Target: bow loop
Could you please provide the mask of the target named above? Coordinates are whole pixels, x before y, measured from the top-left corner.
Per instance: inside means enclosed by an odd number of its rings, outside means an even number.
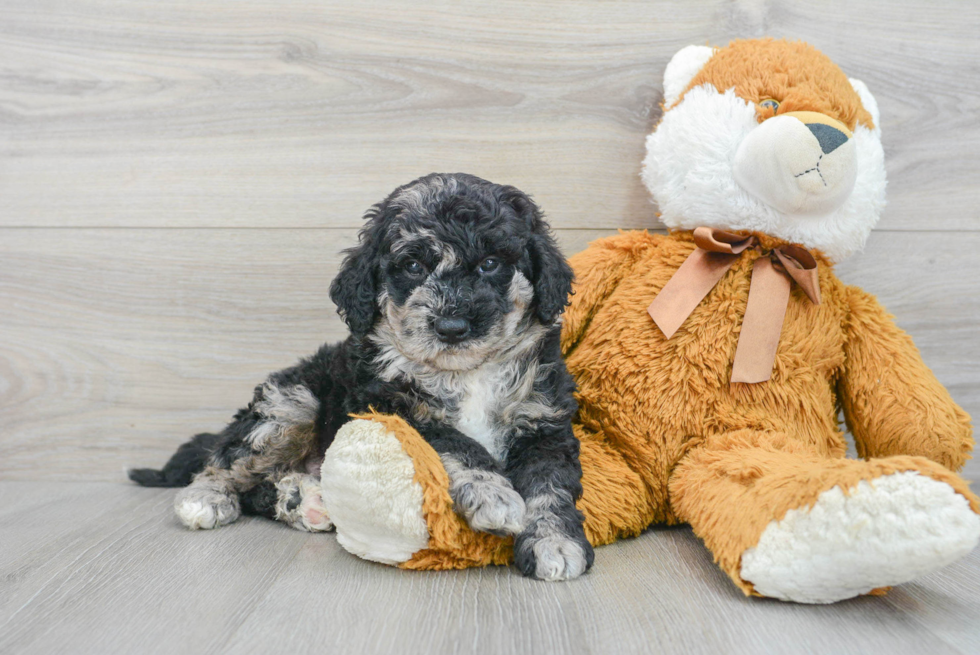
[[[738,254],[756,245],[758,241],[756,237],[750,235],[746,236],[732,232],[704,227],[694,229],[693,235],[695,243],[698,247],[706,251],[730,254]]]
[[[734,359],[731,381],[753,383],[766,381],[770,378],[792,284],[798,284],[812,303],[820,304],[820,293],[816,258],[808,250],[796,244],[783,244],[762,253],[753,266],[749,296]],[[757,237],[711,228],[701,227],[694,230],[694,241],[697,246],[650,304],[648,313],[667,338],[671,337],[740,256],[748,249],[762,249]]]
[[[783,269],[803,290],[812,303],[816,305],[820,305],[820,293],[816,258],[807,250],[798,245],[789,244],[775,248],[773,253],[781,264]]]

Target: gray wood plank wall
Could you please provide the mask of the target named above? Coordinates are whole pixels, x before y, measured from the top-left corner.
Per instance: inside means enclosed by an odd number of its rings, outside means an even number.
[[[219,428],[263,376],[344,333],[326,293],[343,247],[352,243],[363,211],[398,184],[433,170],[462,170],[524,188],[545,207],[568,253],[617,228],[658,228],[655,211],[638,177],[645,136],[658,119],[662,70],[675,50],[690,43],[723,44],[732,38],[770,35],[809,40],[870,86],[880,105],[889,176],[889,205],[865,252],[840,266],[841,277],[879,295],[917,342],[930,366],[969,412],[980,415],[980,264],[980,93],[980,4],[961,2],[760,2],[433,2],[109,2],[98,0],[0,1],[0,479],[119,480],[124,465],[159,463],[193,431]],[[980,464],[970,463],[966,475],[980,478]]]

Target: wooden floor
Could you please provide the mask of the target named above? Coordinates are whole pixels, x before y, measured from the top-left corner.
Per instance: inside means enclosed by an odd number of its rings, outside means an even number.
[[[46,483],[0,482],[0,653],[297,653],[414,654],[457,653],[502,654],[657,653],[712,654],[756,653],[911,654],[977,653],[980,642],[980,551],[941,572],[880,597],[864,597],[828,606],[802,607],[770,600],[745,599],[715,566],[688,528],[654,529],[636,538],[599,549],[594,570],[568,584],[526,580],[512,568],[497,567],[457,572],[407,572],[358,560],[341,549],[332,534],[305,534],[264,519],[248,519],[212,532],[187,532],[171,513],[173,490],[151,490],[110,483]]]
[[[0,0],[0,652],[478,652],[735,652],[980,653],[980,554],[882,598],[864,598],[824,608],[744,599],[715,568],[688,529],[657,530],[598,551],[595,570],[571,584],[536,584],[505,568],[428,575],[395,571],[347,557],[331,535],[308,536],[263,521],[245,521],[209,535],[184,532],[171,515],[172,492],[140,489],[122,482],[124,466],[160,464],[186,435],[221,426],[265,375],[345,333],[326,292],[343,248],[353,243],[362,212],[396,186],[430,170],[465,171],[524,188],[545,208],[568,254],[617,229],[661,227],[638,176],[645,137],[658,120],[663,68],[680,46],[767,35],[809,40],[869,86],[880,104],[889,179],[889,205],[865,252],[839,266],[840,277],[880,296],[956,400],[977,417],[980,407],[980,3],[959,1],[651,0],[338,1],[222,0]],[[980,480],[980,462],[973,460],[964,475]]]

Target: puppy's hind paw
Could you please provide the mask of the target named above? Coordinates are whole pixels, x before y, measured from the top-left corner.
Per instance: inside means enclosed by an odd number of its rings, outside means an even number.
[[[225,493],[209,485],[197,485],[193,484],[177,494],[174,505],[176,514],[183,524],[192,530],[203,529],[213,529],[233,522],[241,516],[241,510],[237,495]]]
[[[333,529],[333,524],[323,503],[320,480],[308,474],[297,474],[283,477],[277,484],[278,500],[276,506],[276,518],[301,531],[322,532]]]

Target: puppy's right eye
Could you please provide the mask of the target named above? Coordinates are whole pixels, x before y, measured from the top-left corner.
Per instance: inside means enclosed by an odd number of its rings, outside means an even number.
[[[425,273],[425,268],[419,261],[415,260],[410,260],[403,265],[404,270],[411,276],[416,277],[420,276]]]

